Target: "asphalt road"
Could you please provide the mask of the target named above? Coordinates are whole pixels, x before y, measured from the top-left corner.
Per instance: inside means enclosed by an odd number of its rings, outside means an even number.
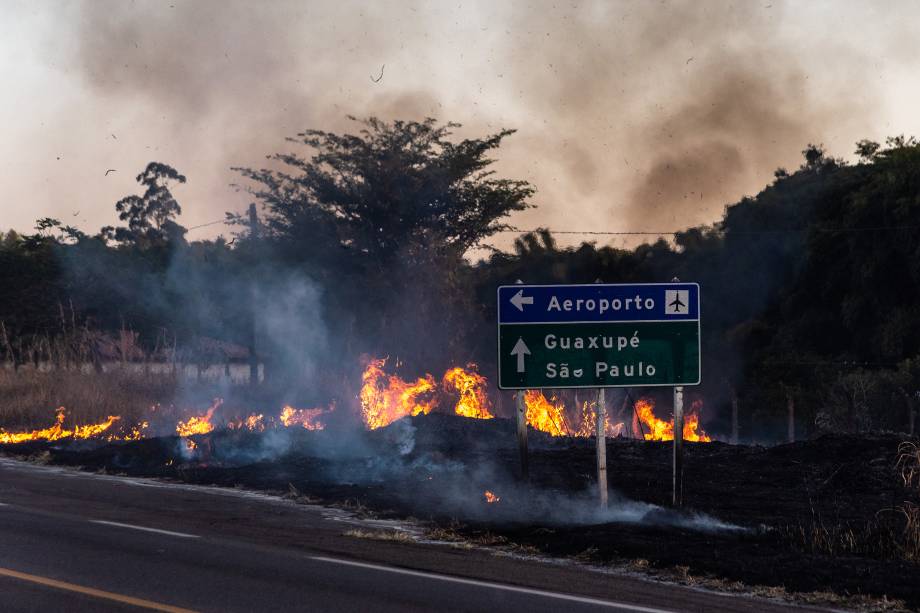
[[[346,532],[392,530],[392,524],[357,519],[343,512],[245,492],[102,475],[35,465],[0,458],[0,610],[5,611],[284,611],[626,611],[653,613],[667,611],[734,612],[789,611],[792,607],[768,600],[718,594],[624,576],[593,572],[570,565],[548,564],[448,546],[359,538]]]

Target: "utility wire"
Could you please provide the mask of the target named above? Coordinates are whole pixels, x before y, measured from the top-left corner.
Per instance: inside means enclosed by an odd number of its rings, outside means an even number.
[[[853,227],[849,228],[823,228],[819,227],[807,228],[795,228],[764,230],[731,230],[729,233],[739,235],[758,234],[793,233],[822,232],[826,233],[847,232],[859,232],[890,231],[916,229],[920,229],[920,225],[905,225],[900,226]],[[546,228],[539,228],[526,230],[514,228],[499,230],[500,233],[518,233],[523,234],[547,231],[555,235],[570,235],[639,236],[650,235],[654,236],[673,235],[683,233],[689,230],[635,231],[587,231],[565,230],[554,230]]]
[[[823,228],[819,227],[753,230],[731,230],[729,234],[740,235],[749,235],[815,232],[828,233],[889,231],[908,230],[915,230],[920,229],[920,225],[904,225],[900,226],[890,226]],[[676,235],[690,230],[632,231],[592,231],[570,230],[555,230],[547,228],[523,229],[509,228],[498,231],[501,233],[514,233],[521,234],[536,233],[547,231],[554,235],[583,235],[606,236],[659,236]],[[228,224],[233,223],[225,219],[221,219],[186,228],[190,231],[218,224]]]
[[[225,224],[229,223],[226,219],[218,220],[186,228],[187,231],[189,231],[209,226],[221,223]]]

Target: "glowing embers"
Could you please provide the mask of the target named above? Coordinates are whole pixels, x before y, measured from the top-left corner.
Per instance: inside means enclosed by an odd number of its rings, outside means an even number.
[[[325,429],[325,416],[335,410],[334,402],[329,408],[320,408],[298,409],[286,405],[282,410],[279,418],[284,427],[301,427],[308,430],[321,430]]]

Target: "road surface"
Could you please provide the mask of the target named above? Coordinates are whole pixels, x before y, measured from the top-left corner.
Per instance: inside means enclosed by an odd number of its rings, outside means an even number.
[[[612,611],[655,613],[669,611],[730,612],[789,612],[793,607],[766,600],[717,594],[625,576],[593,572],[570,565],[549,564],[449,546],[360,538],[345,533],[391,531],[395,525],[358,519],[343,512],[252,493],[86,473],[70,469],[41,466],[0,458],[0,611],[297,611]]]

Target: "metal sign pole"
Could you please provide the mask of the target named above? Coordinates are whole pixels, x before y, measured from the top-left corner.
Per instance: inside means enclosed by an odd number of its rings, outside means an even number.
[[[607,469],[606,458],[606,417],[605,394],[604,388],[599,388],[597,392],[596,417],[597,473],[597,483],[599,494],[599,500],[602,508],[606,508],[608,504]]]
[[[683,386],[678,386],[673,388],[674,396],[674,403],[673,446],[673,507],[680,508],[682,504],[683,460],[683,427],[684,423],[683,406]]]
[[[518,390],[516,396],[516,410],[517,436],[519,449],[521,472],[521,480],[526,482],[529,478],[527,430],[525,395],[525,390]]]

